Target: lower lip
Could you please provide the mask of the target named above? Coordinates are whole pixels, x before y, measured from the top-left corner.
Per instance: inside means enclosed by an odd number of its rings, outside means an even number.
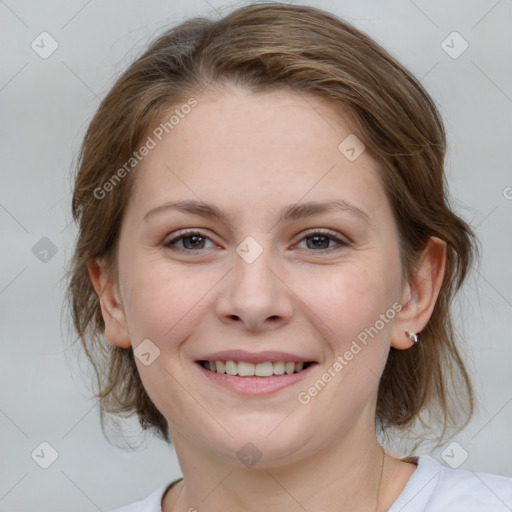
[[[295,384],[307,377],[317,364],[315,363],[311,364],[305,369],[300,372],[288,375],[286,374],[278,376],[266,377],[248,377],[232,376],[228,374],[221,374],[210,371],[206,369],[200,364],[196,363],[203,374],[211,381],[225,388],[240,394],[249,395],[259,395],[270,394]]]

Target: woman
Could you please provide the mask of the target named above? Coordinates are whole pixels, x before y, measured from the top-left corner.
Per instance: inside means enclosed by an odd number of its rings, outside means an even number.
[[[80,339],[97,372],[102,413],[137,413],[141,424],[174,443],[184,478],[119,511],[305,510],[310,511],[503,511],[512,509],[512,479],[446,468],[429,456],[403,458],[380,446],[378,433],[405,435],[416,430],[419,442],[434,434],[442,441],[448,426],[466,426],[473,410],[473,391],[453,333],[449,306],[475,260],[476,246],[472,230],[449,207],[443,168],[446,145],[443,125],[434,103],[419,83],[379,45],[344,21],[316,8],[273,3],[245,6],[217,21],[194,18],[158,37],[116,82],[91,122],[82,147],[73,200],[73,213],[80,230],[68,289],[73,317]]]

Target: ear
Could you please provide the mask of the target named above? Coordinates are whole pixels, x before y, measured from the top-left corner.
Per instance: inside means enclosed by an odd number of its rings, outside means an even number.
[[[105,326],[105,336],[110,343],[123,348],[127,348],[131,346],[131,341],[128,334],[125,311],[119,297],[118,285],[108,274],[104,261],[100,259],[93,259],[88,262],[88,271],[95,290],[100,300],[100,304]]]
[[[444,279],[446,259],[446,243],[437,237],[431,237],[424,250],[416,273],[404,287],[400,303],[402,308],[396,317],[393,326],[391,346],[402,350],[410,348],[414,344],[404,332],[420,333],[426,326],[431,316]]]

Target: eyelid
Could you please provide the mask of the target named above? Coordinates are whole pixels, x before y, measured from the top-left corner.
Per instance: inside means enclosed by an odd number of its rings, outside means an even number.
[[[312,229],[308,230],[300,235],[302,237],[299,239],[299,243],[304,238],[315,234],[319,234],[328,236],[338,241],[347,245],[352,244],[352,242],[347,236],[339,234],[338,232],[325,228],[318,228],[316,229]]]
[[[171,235],[169,239],[166,239],[163,244],[166,247],[170,247],[172,243],[175,243],[179,241],[184,238],[196,235],[200,236],[209,240],[214,243],[216,243],[209,234],[205,231],[201,229],[186,228],[179,230],[175,233]],[[190,250],[186,252],[194,252]]]
[[[326,253],[332,252],[338,247],[346,247],[352,245],[353,242],[345,236],[326,228],[312,228],[300,234],[299,238],[293,245],[297,245],[305,239],[314,235],[323,235],[337,242],[337,246],[317,251],[311,249],[311,252]],[[170,249],[174,245],[184,238],[196,235],[207,239],[213,243],[216,243],[209,234],[201,229],[186,228],[178,230],[178,232],[171,236],[171,238],[163,243],[163,246]],[[199,250],[175,248],[174,250],[181,252],[196,253],[200,253],[206,249]]]

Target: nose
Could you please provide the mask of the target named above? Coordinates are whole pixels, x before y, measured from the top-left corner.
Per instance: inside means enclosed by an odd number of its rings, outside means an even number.
[[[254,261],[248,262],[237,254],[234,255],[233,268],[222,282],[219,295],[216,304],[216,313],[221,322],[249,331],[261,331],[277,329],[290,321],[293,313],[293,293],[287,285],[282,271],[272,257],[270,249],[265,249]]]

